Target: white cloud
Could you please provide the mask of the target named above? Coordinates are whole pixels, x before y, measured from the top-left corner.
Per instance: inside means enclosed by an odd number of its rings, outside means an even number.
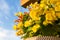
[[[20,37],[18,37],[16,36],[15,31],[11,30],[7,30],[1,27],[0,28],[0,40],[21,40]]]

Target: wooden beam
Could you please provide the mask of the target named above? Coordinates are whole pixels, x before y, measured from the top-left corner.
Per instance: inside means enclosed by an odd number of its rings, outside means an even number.
[[[21,0],[21,5],[23,5],[29,1],[30,0]]]
[[[27,5],[28,6],[32,3],[34,3],[38,1],[39,0],[21,0],[21,6],[25,7],[25,9]]]

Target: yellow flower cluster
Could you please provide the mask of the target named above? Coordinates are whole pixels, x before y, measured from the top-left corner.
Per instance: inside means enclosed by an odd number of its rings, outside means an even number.
[[[49,23],[52,24],[52,21],[53,23],[56,19],[57,20],[56,14],[54,10],[53,9],[49,9],[49,11],[46,11],[45,19],[46,17],[46,19],[43,23],[44,25],[45,23],[45,25]]]
[[[25,34],[24,33],[22,29],[21,29],[19,29],[16,33],[17,36]]]
[[[19,28],[23,27],[23,23],[21,22],[17,24],[18,29]]]
[[[60,13],[56,13],[56,15],[59,19],[60,17]]]
[[[24,26],[27,27],[31,25],[32,25],[32,20],[31,19],[27,21],[25,21]]]
[[[40,29],[40,26],[41,25],[37,24],[33,26],[31,30],[35,33],[35,31],[36,33],[39,27]]]
[[[38,30],[39,29],[42,27],[41,24],[45,26],[49,24],[53,24],[56,20],[60,19],[60,0],[41,0],[39,4],[38,4],[36,1],[33,5],[32,2],[28,8],[29,8],[29,13],[25,12],[24,14],[20,12],[19,12],[16,14],[14,15],[18,16],[19,19],[16,21],[19,22],[15,25],[14,26],[14,30],[17,30],[16,34],[19,36],[19,35],[23,35],[24,34],[29,35],[25,33],[30,33],[29,37],[30,36],[32,36],[31,32],[32,33],[36,33]],[[27,30],[27,31],[26,32],[26,30]]]
[[[42,0],[40,4],[37,3],[37,2],[33,4],[29,5],[32,7],[30,11],[30,17],[34,20],[40,20],[42,18],[39,16],[44,15],[45,15],[45,19],[46,19],[43,23],[44,25],[50,23],[51,25],[53,21],[54,22],[56,19],[57,21],[57,17],[60,18],[60,0]],[[56,13],[56,11],[57,11],[57,12]]]
[[[30,13],[31,14],[29,14],[33,21],[34,20],[40,20],[39,14],[40,16],[42,12],[42,9],[41,11],[38,3],[37,5],[37,1],[33,6],[33,4],[29,5],[32,7]]]
[[[20,22],[18,24],[13,26],[13,29],[16,30],[21,28],[22,26],[23,28],[23,24],[24,23]]]
[[[17,37],[19,35],[22,35],[24,33],[22,29],[21,28],[23,27],[23,23],[21,22],[17,23],[19,24],[13,26],[14,31],[15,30],[19,30],[16,32]]]

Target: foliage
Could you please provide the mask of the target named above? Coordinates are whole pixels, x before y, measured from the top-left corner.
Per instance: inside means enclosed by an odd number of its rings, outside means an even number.
[[[17,18],[19,19],[15,20],[16,24],[15,23],[14,28],[17,32],[16,31],[17,36],[23,36],[21,37],[26,38],[36,36],[55,36],[60,35],[59,32],[60,34],[60,0],[41,0],[39,4],[36,2],[33,4],[31,3],[29,7],[27,7],[29,10],[29,12],[24,12],[24,14],[20,12],[19,12],[15,15],[19,17]]]

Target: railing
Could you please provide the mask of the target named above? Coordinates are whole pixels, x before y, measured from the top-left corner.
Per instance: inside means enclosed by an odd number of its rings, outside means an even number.
[[[60,40],[60,38],[59,37],[49,36],[42,36],[38,37],[39,36],[35,37],[28,38],[25,40]]]

